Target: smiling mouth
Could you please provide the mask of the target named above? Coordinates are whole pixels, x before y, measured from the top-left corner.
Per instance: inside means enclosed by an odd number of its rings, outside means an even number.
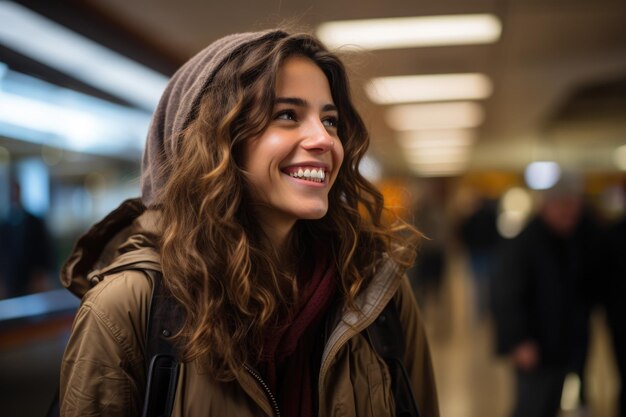
[[[291,167],[283,171],[285,173],[291,177],[307,181],[318,183],[324,183],[328,174],[324,168],[318,167]]]

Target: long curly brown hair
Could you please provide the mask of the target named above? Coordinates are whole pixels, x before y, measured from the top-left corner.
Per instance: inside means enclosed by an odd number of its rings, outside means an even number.
[[[159,196],[162,206],[162,235],[160,246],[165,285],[181,306],[185,315],[184,325],[176,337],[186,361],[200,359],[206,370],[220,380],[231,380],[244,363],[256,364],[260,357],[264,335],[284,317],[297,300],[298,288],[294,273],[279,267],[278,255],[269,245],[247,202],[247,188],[240,162],[243,143],[262,134],[271,120],[275,95],[276,76],[281,65],[290,56],[304,56],[315,62],[327,77],[340,120],[338,135],[344,147],[345,157],[336,181],[329,194],[328,213],[320,220],[299,220],[292,233],[292,241],[300,255],[296,262],[313,256],[309,242],[318,241],[328,247],[337,270],[336,279],[345,307],[355,308],[354,299],[371,278],[378,263],[385,257],[390,257],[404,267],[412,263],[418,232],[401,222],[391,226],[382,222],[383,196],[359,173],[358,166],[368,147],[369,139],[365,126],[352,104],[346,72],[342,62],[316,39],[305,33],[264,38],[243,46],[221,66],[203,96],[195,118],[185,129],[174,153],[163,169],[171,173]]]

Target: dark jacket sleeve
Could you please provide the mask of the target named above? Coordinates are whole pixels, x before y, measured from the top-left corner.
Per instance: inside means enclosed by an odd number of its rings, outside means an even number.
[[[408,279],[404,276],[395,300],[397,305],[405,337],[405,354],[404,363],[410,376],[417,403],[422,417],[439,417],[439,409],[436,386],[430,351],[423,322]]]

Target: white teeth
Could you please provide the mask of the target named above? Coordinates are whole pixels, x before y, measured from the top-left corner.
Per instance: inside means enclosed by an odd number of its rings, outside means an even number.
[[[296,171],[292,171],[289,175],[295,178],[305,179],[316,182],[324,182],[326,174],[323,168],[313,169],[305,168],[304,170],[300,168]]]

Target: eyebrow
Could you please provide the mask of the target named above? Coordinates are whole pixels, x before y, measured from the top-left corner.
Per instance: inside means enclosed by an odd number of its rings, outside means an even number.
[[[289,104],[294,105],[300,107],[308,107],[311,105],[307,101],[301,98],[295,97],[277,97],[274,104]],[[322,111],[337,111],[337,107],[334,104],[330,103],[326,104],[322,107]]]

